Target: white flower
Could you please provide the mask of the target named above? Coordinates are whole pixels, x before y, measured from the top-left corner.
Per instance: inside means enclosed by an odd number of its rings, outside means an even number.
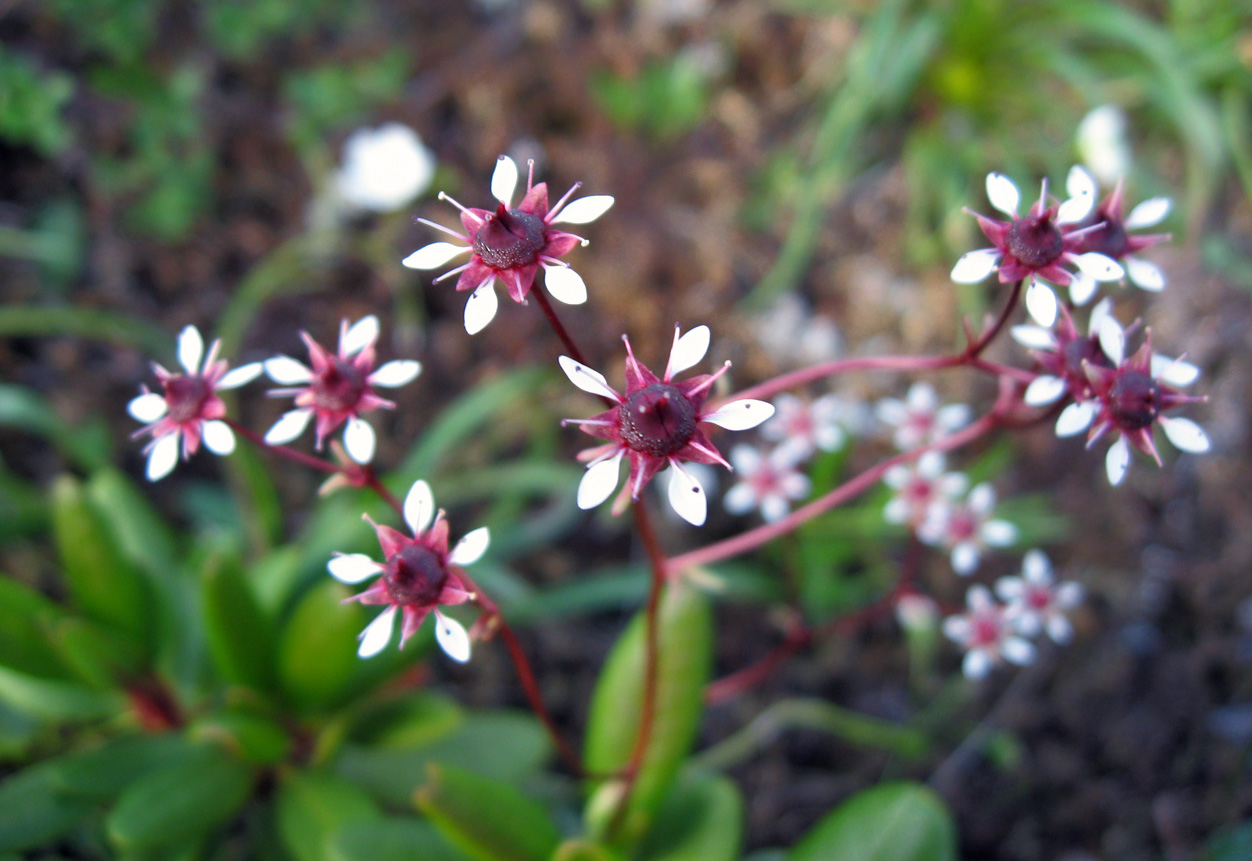
[[[992,668],[1003,659],[1020,666],[1030,663],[1035,656],[1035,648],[1030,642],[1015,634],[1002,606],[997,604],[986,586],[977,584],[970,587],[967,593],[967,613],[946,618],[943,623],[943,631],[948,637],[966,650],[962,668],[966,677],[974,680],[984,678]]]
[[[345,142],[343,164],[334,178],[335,188],[340,198],[352,208],[382,212],[390,212],[403,208],[427,189],[434,175],[435,159],[414,130],[400,123],[390,122],[375,129],[363,128],[355,130]]]
[[[1072,637],[1073,629],[1066,613],[1081,603],[1083,595],[1081,585],[1071,582],[1055,583],[1051,564],[1046,555],[1038,550],[1031,550],[1024,556],[1021,577],[1003,577],[995,585],[996,594],[1007,604],[1006,617],[1022,635],[1033,638],[1044,631],[1058,644],[1064,644]]]
[[[754,448],[745,444],[738,444],[728,453],[738,481],[724,496],[724,506],[733,514],[744,514],[758,507],[766,522],[777,522],[790,512],[790,503],[804,498],[809,493],[810,482],[807,476],[796,469],[797,463],[792,452],[784,446],[775,447],[765,458]]]
[[[888,397],[879,401],[875,410],[879,422],[894,428],[893,438],[895,446],[903,452],[936,441],[966,424],[970,417],[970,409],[967,405],[959,404],[940,406],[935,389],[927,383],[917,381],[910,389],[904,401]]]
[[[1117,105],[1107,104],[1094,108],[1080,122],[1077,129],[1077,147],[1083,163],[1103,185],[1112,185],[1128,173],[1131,161],[1131,152],[1126,136],[1126,116]]]
[[[1002,547],[1011,545],[1017,538],[1017,528],[1007,521],[992,518],[995,502],[995,491],[989,483],[982,483],[972,489],[964,501],[941,506],[931,506],[927,518],[917,529],[918,539],[932,546],[940,545],[950,548],[952,568],[962,576],[970,575],[978,566],[983,550],[989,547]]]
[[[889,468],[883,475],[883,481],[896,492],[884,508],[884,516],[889,523],[906,524],[915,529],[932,517],[931,508],[945,508],[967,490],[968,478],[959,472],[945,473],[945,457],[940,451],[925,452],[916,462],[908,464],[898,464]]]
[[[796,462],[809,458],[816,450],[828,452],[835,451],[844,445],[847,435],[843,423],[849,409],[837,395],[828,394],[810,402],[789,394],[780,394],[774,399],[775,415],[760,428],[762,436],[787,448]]]

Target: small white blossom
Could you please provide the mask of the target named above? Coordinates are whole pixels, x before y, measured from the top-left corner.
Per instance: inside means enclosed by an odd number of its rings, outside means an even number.
[[[843,400],[830,393],[810,402],[789,394],[780,394],[774,399],[775,415],[760,428],[762,436],[787,448],[796,462],[808,458],[817,450],[828,452],[835,451],[844,446],[847,436],[843,422],[849,411]]]
[[[983,585],[977,584],[970,587],[967,593],[967,613],[946,618],[943,623],[944,634],[966,650],[961,669],[967,678],[975,680],[985,677],[995,665],[1003,661],[1025,666],[1033,660],[1035,653],[1034,645],[1016,634],[1003,606],[996,603],[990,591]]]
[[[935,389],[927,383],[918,382],[913,384],[904,400],[886,398],[879,401],[875,410],[878,420],[893,429],[893,440],[896,447],[903,452],[936,441],[968,423],[971,415],[970,407],[963,404],[940,405]]]
[[[776,447],[764,458],[756,448],[738,443],[728,454],[738,480],[724,496],[724,506],[733,514],[745,514],[758,507],[767,523],[777,521],[789,514],[791,502],[800,500],[808,495],[810,488],[809,478],[797,469],[797,463],[792,452],[784,446]]]
[[[403,208],[427,189],[434,175],[435,159],[414,130],[398,122],[389,122],[375,129],[363,128],[355,130],[345,141],[343,163],[334,180],[336,193],[350,208],[380,212],[391,212]]]
[[[884,516],[888,522],[895,524],[906,524],[915,529],[931,517],[931,508],[945,508],[965,492],[968,485],[967,477],[959,472],[945,473],[946,459],[940,451],[925,452],[916,462],[908,464],[898,464],[888,469],[883,476],[883,482],[896,491],[884,509]]]
[[[1055,583],[1052,566],[1046,555],[1038,550],[1031,550],[1024,556],[1021,577],[1002,577],[995,585],[996,594],[1007,604],[1006,616],[1024,636],[1033,638],[1044,632],[1058,644],[1065,644],[1072,636],[1073,628],[1066,614],[1082,602],[1083,592],[1079,584],[1071,582]]]
[[[962,576],[970,575],[978,566],[983,551],[989,547],[1002,547],[1011,545],[1017,538],[1017,528],[1010,522],[992,518],[996,500],[994,488],[986,482],[973,487],[964,501],[941,506],[931,506],[927,518],[918,528],[917,535],[926,544],[950,548],[952,568]]]

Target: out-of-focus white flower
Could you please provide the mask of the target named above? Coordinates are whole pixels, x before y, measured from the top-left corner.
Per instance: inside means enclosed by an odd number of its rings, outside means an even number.
[[[1002,577],[995,585],[996,594],[1007,604],[1006,616],[1024,636],[1034,637],[1045,631],[1057,644],[1064,644],[1072,637],[1073,629],[1066,612],[1082,603],[1083,591],[1079,584],[1071,582],[1055,583],[1051,562],[1041,550],[1031,550],[1024,556],[1021,577]]]
[[[380,212],[391,212],[403,208],[428,188],[435,172],[435,158],[414,130],[400,123],[390,122],[375,129],[363,128],[354,131],[345,142],[343,162],[334,179],[335,191],[350,208]]]
[[[787,448],[795,462],[811,457],[815,450],[836,451],[844,445],[847,436],[842,422],[850,410],[838,396],[829,394],[812,401],[806,401],[789,394],[780,394],[774,399],[775,415],[760,428],[762,436]]]
[[[977,567],[983,551],[988,547],[1002,547],[1010,545],[1017,540],[1017,529],[1011,522],[992,518],[996,500],[994,488],[989,483],[982,483],[972,489],[964,501],[952,504],[931,506],[926,520],[917,529],[918,539],[932,546],[941,545],[950,548],[952,568],[962,576],[970,575]]]
[[[963,473],[945,473],[945,457],[941,452],[929,451],[912,464],[898,464],[888,469],[883,476],[883,482],[897,492],[884,508],[884,515],[887,521],[894,524],[906,524],[915,529],[932,517],[930,512],[933,507],[949,505],[966,490],[969,481]]]
[[[840,354],[842,337],[835,323],[828,318],[814,313],[808,303],[793,293],[785,293],[769,308],[753,317],[753,330],[758,343],[781,365],[810,365],[832,360]]]
[[[1016,634],[1003,606],[997,603],[989,590],[980,583],[970,587],[967,593],[967,613],[946,618],[943,623],[943,630],[948,637],[966,650],[962,666],[963,674],[972,680],[981,679],[1002,659],[1021,666],[1030,663],[1035,656],[1035,648],[1031,643]]]
[[[738,444],[728,453],[738,481],[724,496],[724,506],[733,514],[744,514],[758,507],[767,523],[777,521],[789,514],[791,502],[802,499],[809,493],[810,479],[797,469],[797,462],[792,451],[784,446],[775,447],[766,457],[750,445]]]
[[[970,409],[967,405],[959,404],[940,406],[935,388],[926,383],[917,381],[910,389],[904,401],[892,398],[883,399],[878,403],[875,411],[879,421],[893,428],[894,445],[903,452],[937,440],[966,424],[970,417]]]
[[[1077,129],[1076,141],[1081,160],[1101,184],[1108,186],[1115,183],[1128,172],[1131,162],[1131,152],[1126,137],[1126,116],[1116,105],[1106,104],[1092,109],[1080,122]]]

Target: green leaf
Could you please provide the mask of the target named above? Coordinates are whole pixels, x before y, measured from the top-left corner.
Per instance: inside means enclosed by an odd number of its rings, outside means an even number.
[[[903,782],[881,784],[850,798],[819,822],[788,856],[788,861],[825,861],[832,858],[855,858],[859,861],[955,861],[957,854],[956,831],[951,815],[941,799],[925,785]]]
[[[358,821],[345,824],[336,831],[327,858],[331,861],[453,861],[466,861],[467,856],[449,845],[432,824],[409,817],[392,816],[365,823]]]
[[[172,357],[174,353],[174,338],[148,321],[115,313],[97,307],[6,305],[0,308],[0,337],[73,336],[135,349],[153,357]]]
[[[34,589],[6,575],[0,575],[0,663],[19,672],[40,677],[65,678],[66,671],[49,638],[50,629],[55,622],[68,616],[64,609]]]
[[[195,757],[148,773],[131,784],[123,793],[104,822],[111,841],[121,850],[140,850],[176,846],[197,840],[228,821],[246,801],[251,791],[252,773],[247,766],[215,746],[203,746]]]
[[[45,763],[8,776],[0,786],[0,851],[13,851],[45,846],[73,828],[90,813],[95,805],[89,800],[65,796],[59,792],[53,777],[54,763]]]
[[[124,558],[102,519],[88,502],[81,484],[71,476],[63,476],[55,482],[52,490],[54,533],[66,583],[77,606],[94,619],[114,627],[145,646],[150,640],[151,602],[147,585],[132,565]]]
[[[80,427],[70,425],[33,390],[11,384],[0,384],[0,426],[12,427],[44,437],[65,457],[78,466],[88,469],[100,467],[107,461],[109,448],[107,434],[99,424]]]
[[[114,716],[125,708],[125,698],[119,693],[94,691],[76,682],[66,682],[37,678],[0,667],[0,699],[18,711],[33,717],[55,721],[69,721],[86,720]]]
[[[460,706],[449,697],[430,691],[420,691],[407,694],[376,706],[357,717],[351,729],[352,740],[373,747],[401,750],[424,746],[450,734],[462,724],[465,716]]]
[[[1239,824],[1223,829],[1211,837],[1205,846],[1205,852],[1201,857],[1203,861],[1240,861],[1252,857],[1252,821],[1245,821]]]
[[[292,750],[293,742],[291,735],[279,722],[267,716],[240,709],[230,709],[209,715],[196,721],[192,726],[189,734],[192,739],[216,743],[238,755],[243,761],[255,765],[275,765],[285,760]]]
[[[291,772],[278,790],[276,802],[277,824],[282,843],[297,861],[325,861],[329,856],[331,842],[339,829],[348,824],[362,822],[372,825],[382,817],[381,811],[366,793],[352,784],[328,774],[317,772]]]
[[[189,761],[199,762],[203,757],[202,749],[177,732],[157,735],[126,736],[111,740],[93,749],[74,753],[60,758],[51,767],[52,782],[63,794],[99,801],[115,798],[134,781],[148,773]]]
[[[254,592],[244,575],[238,560],[226,552],[216,552],[209,556],[201,571],[203,617],[209,652],[221,677],[229,683],[245,686],[262,693],[272,690],[274,683],[274,628],[260,608]]]
[[[743,829],[743,800],[735,783],[726,777],[688,773],[657,812],[654,824],[643,843],[640,852],[640,861],[685,861],[690,858],[705,861],[734,861],[738,858]]]
[[[543,807],[511,786],[452,766],[432,764],[428,770],[428,782],[416,793],[417,804],[450,843],[478,861],[547,861],[559,843],[560,834]]]
[[[289,617],[279,636],[277,669],[280,685],[289,698],[302,707],[319,708],[332,704],[347,694],[360,660],[356,655],[357,637],[365,624],[363,614],[357,605],[345,605],[341,602],[351,595],[351,590],[329,578],[308,591]]]
[[[612,832],[605,841],[615,846],[635,844],[648,829],[652,817],[691,748],[702,714],[704,689],[712,668],[713,628],[710,609],[704,596],[680,580],[666,588],[661,598],[658,616],[658,651],[655,713],[648,745],[639,768],[625,815],[616,814],[622,787],[621,781],[600,782],[587,811],[593,832],[607,827]],[[631,623],[610,654],[595,688],[589,716],[585,755],[586,769],[593,774],[615,773],[628,766],[641,724],[645,669],[646,618],[641,612]],[[596,812],[608,813],[602,821]]]
[[[155,581],[173,578],[176,574],[179,555],[174,532],[146,495],[128,478],[117,469],[107,468],[95,472],[88,481],[86,489],[88,500],[107,526],[122,553]]]
[[[145,663],[143,652],[133,639],[106,628],[78,618],[64,618],[55,624],[51,632],[51,639],[65,663],[79,679],[95,689],[105,691],[118,687],[141,672]]]
[[[568,840],[559,846],[551,861],[622,861],[622,856],[607,847],[582,839]]]

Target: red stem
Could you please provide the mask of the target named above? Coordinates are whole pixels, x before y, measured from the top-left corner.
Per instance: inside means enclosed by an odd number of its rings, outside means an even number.
[[[582,364],[586,364],[586,360],[568,332],[557,316],[541,286],[537,282],[530,292],[543,312],[551,327],[563,344],[570,358]]]

